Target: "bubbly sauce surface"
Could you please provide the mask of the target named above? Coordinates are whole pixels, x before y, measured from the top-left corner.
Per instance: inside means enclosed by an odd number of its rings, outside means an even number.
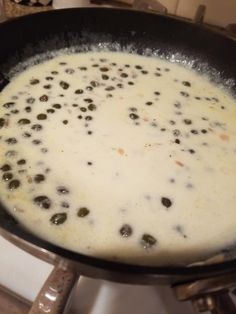
[[[232,244],[236,239],[236,104],[234,99],[224,91],[193,71],[160,59],[115,52],[91,52],[82,54],[62,55],[31,68],[18,75],[0,94],[0,176],[0,198],[10,212],[30,231],[51,242],[74,251],[111,260],[150,265],[189,263],[206,257]]]

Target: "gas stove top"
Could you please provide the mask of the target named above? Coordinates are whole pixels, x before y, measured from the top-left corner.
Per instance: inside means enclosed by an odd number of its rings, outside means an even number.
[[[112,314],[128,314],[132,313],[139,314],[194,314],[190,303],[181,303],[177,301],[173,293],[169,287],[127,285],[114,283],[81,277],[78,284],[77,289],[72,301],[72,306],[69,314]],[[9,297],[9,291],[3,290],[0,286],[0,314],[26,314],[30,307],[31,303],[36,297],[39,291],[52,269],[52,265],[46,263],[36,258],[16,247],[1,237],[0,238],[0,284],[21,297],[20,300],[16,299],[16,295]]]

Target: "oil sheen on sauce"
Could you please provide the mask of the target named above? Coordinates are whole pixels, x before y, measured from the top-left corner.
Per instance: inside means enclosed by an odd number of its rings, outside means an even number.
[[[90,52],[80,54],[62,55],[28,69],[16,76],[0,95],[0,192],[1,200],[18,221],[35,234],[53,243],[70,250],[102,258],[138,264],[154,265],[188,263],[202,259],[235,242],[236,236],[236,122],[236,102],[227,92],[211,83],[207,78],[181,66],[160,59],[116,52]]]

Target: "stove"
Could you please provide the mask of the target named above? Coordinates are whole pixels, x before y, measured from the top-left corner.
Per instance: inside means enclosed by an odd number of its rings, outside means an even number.
[[[180,286],[175,288],[175,296],[173,290],[169,287],[163,286],[143,286],[114,283],[96,279],[92,279],[84,277],[80,277],[72,297],[71,304],[68,314],[119,314],[128,314],[132,313],[139,314],[192,314],[196,313],[189,299],[193,299],[193,304],[195,308],[199,312],[207,314],[206,308],[213,308],[218,300],[218,294],[213,298],[209,297],[208,292],[206,297],[201,298],[202,288],[207,283],[203,282],[198,282]],[[0,314],[24,314],[28,313],[41,288],[47,279],[53,269],[53,266],[34,257],[15,246],[0,236]],[[159,1],[153,0],[123,0],[113,1],[93,0],[53,0],[54,8],[59,8],[71,6],[114,6],[114,1],[116,6],[127,7],[134,6],[137,10],[156,11],[163,14],[167,14],[167,10]],[[33,12],[32,6],[27,12],[27,7],[23,7],[16,8],[17,4],[10,3],[10,0],[5,0],[6,16],[10,18],[13,11],[15,16]],[[203,23],[206,6],[200,5],[196,12],[194,20],[197,23]],[[220,293],[220,301],[228,306],[230,314],[235,313],[236,310],[231,308],[233,303],[227,303],[229,300],[225,293]],[[235,28],[235,24],[231,24],[227,29],[221,29],[222,32],[227,32],[234,36]],[[42,10],[53,9],[49,7]],[[219,291],[222,287],[219,284]],[[181,301],[186,302],[179,302],[177,298]],[[214,312],[218,314],[222,312]]]
[[[139,314],[194,314],[190,302],[182,303],[177,301],[172,291],[169,287],[152,286],[143,286],[112,283],[106,281],[81,277],[76,288],[71,304],[71,308],[68,314],[128,314],[132,313]],[[0,292],[0,314],[26,314],[29,310],[32,302],[36,297],[40,289],[52,270],[53,266],[34,257],[18,248],[0,236],[0,248],[1,252],[0,263]]]

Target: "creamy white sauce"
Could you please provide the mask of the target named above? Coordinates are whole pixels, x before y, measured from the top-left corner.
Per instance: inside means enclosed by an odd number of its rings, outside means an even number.
[[[139,264],[164,264],[187,263],[199,260],[233,243],[236,238],[236,179],[236,101],[222,89],[214,85],[205,77],[198,75],[193,71],[161,59],[114,52],[63,55],[28,69],[16,77],[0,94],[1,141],[0,162],[1,171],[0,192],[1,200],[12,214],[30,231],[51,242],[74,251],[111,260],[117,260]],[[44,209],[34,199],[39,196],[47,196],[50,201]],[[49,219],[57,213],[62,213],[63,223],[56,225]],[[84,217],[78,217],[78,210],[84,208],[90,212]],[[38,131],[31,127],[39,123],[43,128]],[[18,124],[20,119],[29,119],[28,124]],[[9,138],[15,138],[17,143],[9,144]],[[65,187],[61,194],[57,192],[58,187]],[[13,150],[17,153],[14,157],[8,152]],[[6,170],[3,165],[9,165],[12,169]],[[34,181],[37,174],[42,175],[37,177],[40,183]],[[61,108],[55,108],[54,104],[60,104]],[[4,104],[14,102],[10,106]]]

